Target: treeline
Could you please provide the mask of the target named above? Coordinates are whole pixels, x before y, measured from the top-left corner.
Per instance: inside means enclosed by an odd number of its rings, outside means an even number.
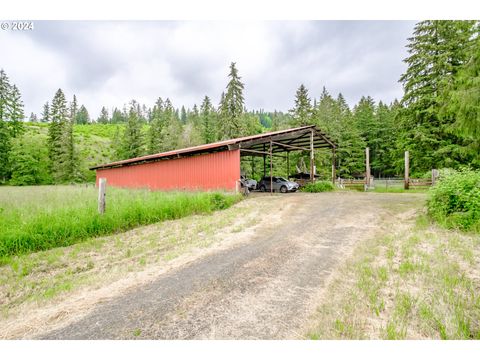
[[[306,87],[301,85],[296,94],[295,107],[292,111],[293,125],[315,124],[328,133],[339,145],[338,167],[340,176],[351,176],[364,171],[364,159],[360,153],[366,145],[370,148],[372,173],[376,176],[386,176],[401,175],[403,168],[403,152],[409,149],[413,176],[420,176],[434,168],[458,168],[466,165],[475,168],[480,168],[480,42],[478,21],[422,21],[417,24],[407,46],[409,55],[404,61],[408,67],[400,79],[404,89],[404,98],[387,105],[379,101],[377,105],[371,97],[363,97],[351,112],[340,93],[337,99],[333,99],[325,89],[318,100],[310,101]],[[324,163],[328,163],[328,159],[324,158]]]
[[[404,61],[408,68],[399,80],[404,86],[404,97],[389,104],[377,102],[369,96],[363,96],[355,106],[349,107],[341,93],[333,97],[325,88],[320,94],[311,98],[306,87],[302,84],[296,92],[293,108],[287,113],[277,112],[247,111],[244,101],[244,87],[235,64],[231,63],[227,86],[217,107],[206,95],[199,106],[176,108],[169,98],[159,98],[151,108],[133,100],[121,110],[114,108],[111,114],[104,106],[98,118],[93,121],[84,105],[78,107],[76,96],[68,104],[62,91],[58,90],[53,100],[45,105],[39,121],[33,113],[29,121],[48,122],[48,136],[44,144],[23,135],[23,106],[18,88],[10,83],[3,69],[0,79],[0,180],[14,184],[56,183],[82,181],[81,161],[76,150],[72,130],[76,124],[118,124],[112,143],[114,154],[112,161],[269,131],[314,124],[327,133],[338,145],[336,164],[338,175],[344,177],[364,176],[364,147],[370,147],[372,172],[374,176],[401,176],[403,169],[403,151],[410,150],[413,176],[420,176],[434,168],[457,168],[467,165],[474,168],[480,168],[480,46],[478,21],[422,21],[417,24],[407,46],[409,55]],[[317,172],[327,178],[330,174],[331,154],[319,150],[316,159]],[[259,177],[263,171],[261,159],[242,159],[242,166],[250,176]],[[274,166],[279,175],[286,175],[285,159],[275,158]],[[308,154],[292,153],[291,164],[308,162]]]

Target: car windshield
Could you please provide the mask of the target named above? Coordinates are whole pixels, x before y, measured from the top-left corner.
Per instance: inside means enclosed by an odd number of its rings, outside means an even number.
[[[280,181],[282,181],[286,182],[287,180],[281,177],[276,178]]]

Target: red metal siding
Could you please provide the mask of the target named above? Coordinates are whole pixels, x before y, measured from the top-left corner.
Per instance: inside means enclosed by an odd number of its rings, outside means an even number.
[[[99,178],[104,177],[108,180],[106,185],[131,188],[149,188],[152,190],[211,190],[216,189],[235,190],[236,182],[240,177],[240,150],[233,150],[176,159],[166,160],[135,165],[103,169],[96,169],[97,185]]]

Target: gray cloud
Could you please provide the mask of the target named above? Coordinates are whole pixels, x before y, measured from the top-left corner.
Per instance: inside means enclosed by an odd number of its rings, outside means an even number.
[[[389,102],[401,96],[402,90],[398,80],[405,67],[402,61],[406,54],[405,46],[415,22],[407,21],[224,22],[124,21],[120,22],[70,21],[37,21],[34,31],[19,33],[0,31],[0,47],[2,51],[0,65],[21,89],[26,106],[26,112],[40,112],[42,104],[51,98],[58,87],[63,88],[70,99],[75,93],[95,117],[103,105],[109,107],[120,106],[134,98],[151,106],[158,96],[170,97],[176,106],[192,107],[194,103],[200,103],[204,95],[209,95],[216,104],[226,85],[229,62],[236,61],[245,86],[246,105],[248,109],[287,110],[292,107],[295,91],[302,82],[306,85],[312,97],[318,97],[324,85],[334,95],[341,91],[352,107],[362,95],[371,95],[378,101]]]

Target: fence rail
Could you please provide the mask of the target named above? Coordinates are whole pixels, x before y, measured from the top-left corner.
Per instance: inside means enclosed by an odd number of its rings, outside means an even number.
[[[405,182],[405,178],[371,178],[369,188],[404,188]],[[362,186],[366,187],[367,183],[365,178],[361,179],[349,179],[337,178],[336,185],[341,188],[356,187]],[[414,187],[428,187],[433,185],[432,179],[414,179],[410,178],[408,181],[409,186]]]

